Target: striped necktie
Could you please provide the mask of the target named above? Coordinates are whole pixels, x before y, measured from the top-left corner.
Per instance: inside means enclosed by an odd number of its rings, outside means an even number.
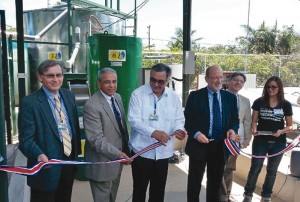
[[[64,153],[66,156],[70,156],[72,150],[72,146],[71,139],[68,127],[67,126],[66,118],[65,114],[62,109],[61,107],[61,103],[57,95],[54,96],[55,104],[55,110],[57,119],[60,121],[59,127],[59,131],[61,134],[63,139],[62,143],[63,142]]]
[[[118,111],[116,106],[116,102],[114,98],[115,97],[111,97],[112,106],[113,112],[114,114],[119,127],[120,133],[121,131],[122,138],[122,142],[123,146],[122,147],[122,151],[129,155],[130,153],[127,146],[127,138],[125,133],[125,129],[123,127],[121,120],[121,115],[119,111]]]

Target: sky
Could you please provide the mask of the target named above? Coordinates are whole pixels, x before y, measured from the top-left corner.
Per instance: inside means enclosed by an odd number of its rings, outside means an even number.
[[[247,25],[248,19],[248,8],[249,0],[192,0],[192,17],[191,24],[192,30],[196,30],[195,36],[204,38],[200,41],[201,46],[208,46],[218,44],[226,45],[227,44],[233,44],[236,37],[246,35],[241,25]],[[151,25],[150,32],[151,44],[155,44],[157,48],[165,46],[174,34],[176,27],[182,27],[183,23],[183,0],[149,0],[147,4],[138,11],[138,23],[137,36],[143,38],[144,45],[148,44],[148,30],[147,26]],[[250,6],[249,25],[253,28],[257,28],[264,20],[267,26],[273,26],[277,19],[278,28],[282,29],[283,24],[289,26],[293,25],[296,32],[300,33],[300,0],[250,0]],[[13,0],[0,0],[0,10],[6,10],[6,20],[8,25],[14,25],[15,13],[15,5]],[[48,2],[51,4],[58,0],[23,0],[23,4],[24,10],[46,7]],[[134,9],[134,0],[120,0],[121,11],[128,12]],[[102,4],[104,4],[104,0],[92,0]],[[145,0],[136,0],[138,5]],[[115,7],[115,2],[112,7]]]

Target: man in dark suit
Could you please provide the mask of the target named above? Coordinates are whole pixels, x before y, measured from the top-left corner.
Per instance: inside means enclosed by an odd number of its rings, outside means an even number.
[[[87,161],[98,162],[103,162],[123,158],[128,159],[127,163],[132,162],[127,155],[129,155],[128,140],[128,133],[125,118],[125,113],[122,102],[121,96],[116,92],[117,88],[117,76],[116,71],[110,68],[104,68],[99,71],[98,80],[99,91],[92,96],[86,103],[84,107],[84,126],[87,139],[85,146],[85,157]],[[90,180],[90,184],[94,201],[113,202],[116,200],[117,191],[119,186],[120,178],[123,166],[117,162],[113,164],[95,165],[87,165],[85,168],[85,176]]]
[[[80,143],[79,124],[74,94],[70,91],[65,89],[61,89],[63,78],[63,70],[62,66],[59,62],[51,60],[46,60],[39,65],[38,70],[38,79],[43,85],[39,90],[23,98],[20,104],[18,124],[19,128],[19,148],[28,160],[27,166],[31,167],[39,162],[48,162],[49,159],[75,160],[76,156],[80,153]],[[66,202],[71,201],[72,189],[76,168],[73,166],[50,166],[43,169],[36,175],[27,177],[27,182],[31,189],[31,202],[49,202],[57,201]],[[68,138],[68,148],[64,146],[67,144],[65,138]],[[60,104],[58,109],[55,98]]]
[[[188,183],[187,194],[188,202],[198,202],[201,188],[201,184],[205,170],[206,165],[207,167],[207,174],[206,201],[211,202],[219,202],[219,192],[222,180],[225,162],[223,142],[224,138],[229,137],[235,141],[239,141],[239,136],[234,134],[237,133],[239,126],[239,122],[236,96],[229,92],[221,90],[223,77],[223,73],[221,68],[217,66],[210,66],[206,71],[205,79],[207,83],[207,87],[191,92],[188,98],[185,110],[185,128],[188,133],[188,138],[186,146],[186,152],[189,156],[189,164]]]

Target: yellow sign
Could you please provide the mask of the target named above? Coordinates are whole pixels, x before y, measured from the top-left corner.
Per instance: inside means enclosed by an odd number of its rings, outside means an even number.
[[[109,61],[126,61],[126,50],[109,50]]]
[[[62,53],[60,52],[48,52],[48,59],[51,60],[62,60]]]

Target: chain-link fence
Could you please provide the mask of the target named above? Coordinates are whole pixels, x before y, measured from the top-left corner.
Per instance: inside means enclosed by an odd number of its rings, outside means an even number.
[[[204,74],[207,67],[213,65],[217,65],[222,67],[223,71],[240,71],[246,73],[252,74],[256,74],[257,82],[256,80],[257,86],[262,86],[266,80],[270,77],[275,75],[280,77],[286,87],[300,87],[300,55],[271,55],[267,54],[263,55],[243,54],[211,54],[195,53],[196,57],[195,64],[195,77],[199,74]],[[143,67],[151,67],[156,63],[160,62],[168,64],[182,64],[183,58],[183,53],[159,52],[143,52]]]

